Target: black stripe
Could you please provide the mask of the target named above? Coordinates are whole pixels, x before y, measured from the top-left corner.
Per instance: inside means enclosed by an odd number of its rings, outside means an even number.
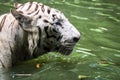
[[[29,13],[26,13],[29,15],[33,13],[38,10],[38,5],[36,4],[35,10]]]
[[[10,50],[13,55],[14,53],[14,51],[13,51],[11,46],[9,42],[9,44]]]
[[[47,25],[44,29],[44,30],[46,34],[47,39],[48,38],[52,38],[52,37],[57,39],[57,36],[53,35],[50,35],[48,32],[48,27]]]
[[[58,41],[62,39],[63,35],[60,35],[56,40]]]
[[[34,16],[38,14],[39,13],[39,9],[34,15]]]
[[[50,9],[47,10],[48,14],[50,14]]]
[[[40,47],[41,43],[41,29],[38,25],[39,34],[39,38],[37,46]]]
[[[47,25],[44,29],[45,32],[47,37],[49,37],[47,30],[48,30],[48,26]]]
[[[21,23],[20,24],[19,22],[20,27],[24,28],[23,27]]]
[[[12,21],[9,26],[10,27],[13,23]]]
[[[49,21],[45,19],[44,18],[43,22],[48,23],[49,23]]]
[[[45,9],[43,4],[41,7],[42,12],[44,13]]]
[[[38,10],[38,5],[36,4],[35,12],[36,11]]]
[[[21,10],[24,8],[25,4],[21,6]]]
[[[13,27],[13,26],[15,22],[15,19],[13,22],[12,21],[8,27]]]
[[[5,15],[2,19],[0,25],[0,31],[1,31],[4,25],[7,15]]]
[[[52,32],[58,33],[58,32],[55,28],[51,29],[54,31]]]
[[[31,1],[27,10],[29,10],[31,8],[32,4],[32,3]]]
[[[0,58],[0,63],[1,63],[3,68],[6,68],[4,64]]]

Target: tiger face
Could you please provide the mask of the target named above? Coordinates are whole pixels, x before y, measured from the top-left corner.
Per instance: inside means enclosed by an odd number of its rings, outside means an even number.
[[[38,10],[34,11],[35,12],[30,13],[30,11],[24,10],[19,8],[23,7],[21,6],[16,10],[12,10],[11,12],[14,17],[15,17],[19,24],[26,33],[27,31],[28,36],[29,48],[31,52],[31,54],[35,56],[36,57],[44,53],[51,52],[58,52],[64,55],[68,55],[72,52],[73,48],[80,38],[80,33],[78,31],[69,21],[64,15],[63,13],[62,13],[58,10],[53,8],[49,8],[48,6],[41,5],[39,9],[38,7],[39,7],[38,3],[33,2],[35,3],[31,5],[37,6]],[[28,7],[29,7],[31,3],[30,2]],[[34,10],[36,9],[32,9],[30,10]]]
[[[43,40],[43,46],[47,47],[44,49],[49,49],[47,50],[52,51],[59,52],[64,55],[68,55],[72,52],[73,48],[80,38],[80,34],[76,29],[68,20],[64,15],[64,14],[57,10],[53,10],[53,13],[51,12],[52,17],[51,15],[50,17],[46,19],[42,19],[42,16],[40,21],[38,20],[37,26],[42,27],[44,27],[45,37],[41,40]],[[41,19],[43,23],[43,26],[41,26]],[[48,25],[45,25],[46,24]]]

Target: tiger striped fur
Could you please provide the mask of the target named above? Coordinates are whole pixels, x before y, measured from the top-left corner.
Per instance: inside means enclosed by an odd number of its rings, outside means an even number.
[[[63,13],[56,9],[48,7],[48,6],[41,4],[43,3],[33,2],[26,2],[28,3],[21,4],[15,3],[14,5],[15,9],[13,9],[8,13],[4,14],[0,16],[0,67],[3,68],[8,68],[15,64],[17,62],[30,59],[35,58],[39,56],[48,52],[58,52],[64,55],[68,55],[72,52],[73,48],[78,41],[80,37],[80,33],[77,30],[68,20],[64,15]]]

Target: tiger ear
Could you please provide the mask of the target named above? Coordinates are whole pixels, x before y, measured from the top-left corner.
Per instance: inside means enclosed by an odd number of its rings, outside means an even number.
[[[11,9],[10,11],[11,13],[15,18],[15,19],[19,21],[19,23],[28,23],[29,21],[29,24],[31,20],[32,22],[32,19],[30,17],[26,16],[23,15],[23,12],[14,10],[15,9]]]
[[[10,11],[13,16],[18,20],[20,18],[25,17],[21,14],[24,12],[19,11],[19,12],[13,9],[10,10]]]

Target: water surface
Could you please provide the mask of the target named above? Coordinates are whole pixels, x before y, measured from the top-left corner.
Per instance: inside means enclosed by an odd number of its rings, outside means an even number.
[[[70,56],[64,56],[58,54],[60,53],[50,53],[46,55],[40,57],[36,59],[25,62],[20,63],[18,64],[10,70],[8,71],[0,72],[0,80],[120,80],[120,6],[118,0],[67,0],[39,0],[35,0],[41,2],[45,4],[58,9],[62,11],[68,18],[73,25],[80,31],[81,35],[81,39],[77,44],[74,49],[74,50]],[[12,8],[12,4],[14,0],[5,0],[10,2],[6,3],[5,1],[1,1],[0,4],[0,14],[4,13],[9,11],[10,8]],[[29,73],[33,75],[30,77],[14,77],[13,75],[17,73]],[[40,64],[40,68],[36,70],[36,64]],[[26,2],[26,0],[21,0],[17,2]]]

